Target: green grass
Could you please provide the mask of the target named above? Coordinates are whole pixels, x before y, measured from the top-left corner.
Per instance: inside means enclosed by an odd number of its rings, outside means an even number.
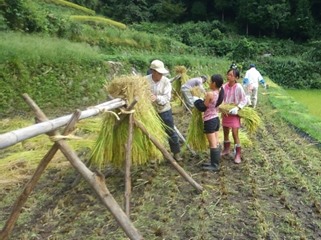
[[[287,91],[272,82],[267,78],[269,85],[268,93],[270,97],[270,100],[277,111],[281,117],[291,124],[307,134],[320,143],[321,143],[321,118],[310,114],[306,105],[305,105],[300,102],[295,98],[287,94]],[[318,104],[317,100],[316,98],[312,106],[316,106]],[[315,91],[317,93],[321,91]]]
[[[38,35],[33,35],[14,32],[0,32],[0,62],[5,62],[9,60],[18,60],[23,63],[27,64],[31,63],[42,64],[50,64],[50,65],[67,63],[82,64],[99,60],[101,58],[98,51],[84,43],[73,43],[67,40],[49,37],[50,36]]]
[[[295,99],[303,104],[307,107],[308,113],[315,116],[320,118],[321,120],[320,100],[321,100],[320,95],[321,97],[321,90],[286,90],[287,93]]]

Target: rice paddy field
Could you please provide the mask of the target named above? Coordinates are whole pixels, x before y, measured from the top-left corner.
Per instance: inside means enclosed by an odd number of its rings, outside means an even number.
[[[242,146],[242,164],[233,163],[233,154],[221,159],[219,172],[202,171],[201,163],[209,161],[209,151],[199,151],[194,154],[182,145],[182,155],[184,160],[178,163],[196,182],[203,186],[204,191],[200,193],[179,174],[168,161],[157,162],[151,161],[145,165],[133,166],[131,173],[132,187],[130,220],[145,240],[180,240],[184,239],[199,240],[227,239],[248,240],[286,239],[309,240],[321,239],[321,151],[317,143],[299,132],[280,115],[281,110],[274,107],[270,98],[275,95],[272,87],[267,90],[260,89],[257,112],[262,121],[263,127],[247,137],[252,143]],[[108,210],[100,202],[88,184],[83,179],[75,184],[78,174],[64,157],[58,154],[50,164],[27,201],[9,239],[87,239],[97,240],[101,239],[120,240],[129,239]],[[4,226],[15,200],[32,174],[37,164],[51,145],[46,136],[0,150],[0,184],[0,229]],[[78,141],[68,141],[82,161],[86,162],[90,148],[99,128],[100,116],[78,122],[76,135],[83,138]],[[125,185],[123,169],[108,166],[101,170],[105,177],[108,189],[123,210]],[[188,133],[191,114],[180,106],[173,107],[175,124],[185,137]],[[13,127],[14,119],[1,119],[0,129],[2,133],[11,126],[12,130],[32,123],[32,117],[19,120]],[[23,152],[37,151],[38,155],[28,156]]]
[[[321,120],[321,110],[320,106],[321,98],[321,90],[287,90],[286,92],[291,96],[306,106],[310,114],[320,118]]]

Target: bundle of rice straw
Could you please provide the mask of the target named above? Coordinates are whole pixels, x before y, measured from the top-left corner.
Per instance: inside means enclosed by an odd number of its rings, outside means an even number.
[[[188,144],[196,151],[203,151],[207,149],[208,149],[208,142],[203,130],[204,130],[203,113],[199,111],[194,107],[192,111],[192,115],[191,120],[189,124],[188,131],[187,139],[186,140],[186,144]],[[204,98],[204,94],[201,90],[199,86],[191,88],[191,94],[200,98]]]
[[[187,70],[185,66],[176,66],[175,69],[175,75],[181,75],[180,79],[175,80],[172,84],[173,89],[182,97],[182,95],[180,91],[181,87],[189,78],[189,76],[187,74]],[[181,101],[177,98],[176,94],[172,94],[173,102],[177,102],[177,104],[181,104],[180,102],[178,103],[178,101]]]
[[[186,141],[186,144],[189,144],[192,149],[196,151],[204,151],[209,148],[208,147],[208,142],[203,130],[204,129],[203,114],[203,113],[199,111],[194,107],[192,111],[192,117],[188,127],[188,133]]]
[[[262,123],[261,118],[260,118],[255,110],[255,109],[248,107],[244,107],[244,108],[238,111],[238,115],[241,117],[244,122],[245,126],[249,133],[249,134],[253,134],[259,127],[262,127]],[[232,104],[221,104],[219,107],[219,111],[224,114],[228,114],[229,110],[230,110],[236,106]]]
[[[164,129],[164,125],[158,114],[153,107],[149,98],[150,94],[150,84],[144,77],[138,76],[122,76],[115,79],[105,86],[108,93],[115,98],[121,98],[125,100],[130,104],[136,96],[140,98],[134,107],[134,118],[142,124],[160,143],[165,144],[167,143],[167,135]],[[102,169],[108,162],[117,167],[124,166],[126,155],[126,150],[125,148],[128,138],[129,117],[126,117],[115,130],[114,125],[117,120],[113,114],[106,112],[102,121],[102,125],[94,147],[91,158],[91,164],[96,164]],[[134,130],[131,159],[133,165],[139,165],[144,164],[151,160],[163,160],[162,154],[149,139],[149,138],[142,133],[140,129],[134,126]],[[121,110],[115,110],[116,114],[121,114]]]

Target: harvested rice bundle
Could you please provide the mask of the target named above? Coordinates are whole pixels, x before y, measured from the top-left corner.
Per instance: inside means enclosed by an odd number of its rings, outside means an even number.
[[[172,83],[172,87],[179,93],[180,93],[180,89],[183,84],[189,79],[189,76],[187,74],[187,70],[185,66],[176,66],[175,69],[175,75],[179,75],[179,74],[181,75],[180,79],[177,80]]]
[[[204,151],[209,148],[208,147],[208,143],[205,133],[204,135],[204,130],[203,113],[199,111],[194,107],[192,111],[192,115],[190,123],[188,129],[189,129],[186,142],[188,144],[196,151]],[[192,95],[200,98],[204,98],[204,94],[199,86],[198,86],[191,88],[191,93]]]
[[[183,97],[180,91],[181,87],[189,78],[186,73],[187,71],[186,67],[184,66],[176,66],[175,69],[175,76],[180,75],[182,76],[178,79],[172,82],[172,86],[173,90],[172,99],[171,101],[174,107],[175,105],[179,106],[182,104],[181,99],[183,99]]]
[[[144,77],[138,76],[122,76],[110,82],[106,87],[107,93],[116,98],[121,98],[127,100],[130,104],[136,96],[140,98],[134,107],[134,118],[138,121],[162,144],[166,144],[167,140],[167,135],[164,130],[164,126],[158,114],[153,107],[149,98],[150,94],[150,87],[149,83]],[[100,168],[104,167],[108,162],[118,167],[123,166],[126,156],[126,151],[125,147],[127,143],[128,136],[129,118],[125,118],[118,126],[115,130],[114,127],[116,120],[114,114],[106,112],[102,121],[102,125],[93,150],[91,159],[91,163],[98,165]],[[131,159],[133,165],[138,165],[147,163],[150,160],[162,160],[162,154],[153,144],[148,137],[143,134],[140,129],[134,126],[134,130]],[[121,114],[121,110],[117,110],[117,114]]]
[[[238,111],[238,114],[242,119],[249,133],[249,134],[253,134],[258,128],[262,126],[262,122],[256,111],[252,108],[249,107],[245,107]],[[229,104],[221,104],[219,107],[219,111],[223,113],[224,114],[228,114],[229,110],[230,110],[235,107],[235,105]]]
[[[190,90],[192,95],[197,97],[202,98],[204,99],[205,97],[204,93],[200,87],[198,86],[194,86],[196,87],[192,87]]]
[[[205,134],[204,133],[204,128],[203,113],[199,111],[194,107],[192,111],[192,115],[191,120],[189,124],[188,131],[187,139],[186,140],[186,144],[189,144],[192,149],[196,151],[204,151],[208,149],[208,141]]]
[[[185,66],[177,66],[175,70],[176,75],[179,74],[181,74],[180,82],[181,86],[186,83],[189,78],[190,78],[187,74],[187,70]]]

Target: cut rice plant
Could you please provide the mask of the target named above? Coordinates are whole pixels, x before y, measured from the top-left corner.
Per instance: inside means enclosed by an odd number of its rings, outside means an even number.
[[[188,129],[189,129],[187,137],[187,144],[188,144],[196,151],[203,151],[207,149],[208,149],[208,145],[206,136],[204,133],[204,128],[203,113],[198,110],[194,107],[192,111],[192,116],[189,125]],[[191,88],[191,93],[192,95],[200,98],[204,98],[204,94],[199,86],[198,86]]]
[[[9,189],[10,187],[17,186],[31,177],[40,162],[44,157],[54,143],[50,139],[47,135],[42,134],[38,136],[31,138],[0,151],[1,160],[0,163],[0,185],[4,187],[0,191],[0,195],[5,189]],[[60,169],[69,167],[70,165],[62,153],[58,151],[53,158],[47,168],[55,167],[53,168],[60,168]]]
[[[186,144],[189,144],[191,148],[195,151],[204,151],[208,149],[208,142],[205,134],[204,133],[204,128],[203,113],[199,111],[194,107],[192,111],[192,115],[191,120],[188,127],[188,132],[186,142]]]
[[[187,70],[185,66],[176,66],[175,71],[176,75],[181,74],[180,82],[181,86],[186,83],[189,78],[189,76],[187,74]]]
[[[147,130],[152,135],[162,144],[166,144],[167,140],[167,135],[165,131],[165,126],[157,113],[153,107],[149,98],[150,94],[150,84],[144,77],[138,76],[121,76],[116,78],[106,85],[106,89],[109,95],[115,98],[121,98],[130,103],[137,97],[138,101],[134,107],[134,111],[133,113],[135,120],[140,122]],[[97,165],[100,169],[109,163],[116,167],[120,167],[124,166],[126,155],[126,146],[129,134],[129,117],[125,117],[116,128],[115,125],[118,121],[113,113],[105,112],[100,131],[94,145],[91,157],[91,164]],[[143,134],[140,129],[134,126],[131,160],[133,165],[138,165],[145,164],[151,160],[163,160],[162,155],[158,148],[156,148],[146,135]],[[126,114],[119,109],[115,111],[117,115]]]
[[[173,92],[174,90],[179,96],[179,97],[175,94],[172,94],[172,101],[174,105],[181,105],[181,100],[178,98],[183,98],[183,97],[180,91],[181,87],[189,78],[189,77],[187,74],[187,70],[185,66],[176,66],[175,69],[175,75],[181,75],[181,77],[173,82],[172,83]]]
[[[255,110],[255,109],[249,107],[245,107],[238,111],[238,115],[240,116],[244,123],[247,130],[248,130],[249,134],[253,134],[258,128],[262,127],[262,123],[261,118],[260,118]],[[229,110],[230,110],[236,106],[232,104],[221,104],[219,107],[219,111],[224,114],[228,114]]]
[[[205,99],[205,97],[204,93],[200,87],[198,86],[194,86],[196,87],[192,87],[191,90],[190,89],[192,95],[200,98]]]

